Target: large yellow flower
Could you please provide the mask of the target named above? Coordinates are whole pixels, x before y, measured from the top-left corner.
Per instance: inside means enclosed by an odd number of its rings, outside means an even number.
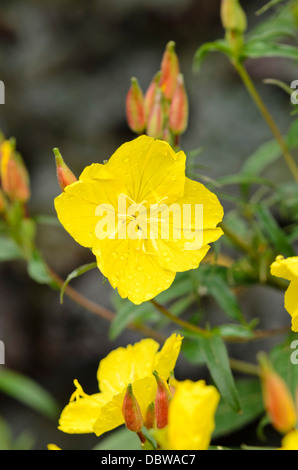
[[[125,348],[119,348],[111,352],[100,362],[97,375],[100,392],[92,395],[87,395],[76,380],[75,384],[77,388],[71,398],[69,403],[62,412],[59,422],[59,429],[67,433],[96,433],[98,436],[123,424],[124,420],[122,409],[123,400],[128,384],[132,384],[133,393],[137,400],[144,418],[148,406],[154,399],[157,387],[155,378],[152,374],[155,369],[166,381],[169,377],[171,372],[174,368],[180,351],[182,336],[174,334],[166,340],[160,352],[158,343],[152,339],[145,339],[133,345],[129,345]]]
[[[202,380],[195,382],[189,380],[181,381],[173,380],[170,385],[174,388],[173,397],[170,402],[168,418],[168,426],[161,430],[155,431],[155,437],[163,449],[172,450],[207,450],[210,444],[212,433],[215,427],[215,414],[220,398],[219,391],[213,386],[209,386]]]
[[[97,260],[98,267],[123,298],[128,297],[133,303],[138,304],[151,299],[171,286],[176,273],[197,268],[209,249],[209,244],[217,240],[222,234],[222,230],[217,227],[223,216],[223,210],[216,196],[201,184],[185,177],[185,155],[182,151],[175,153],[168,143],[143,136],[122,145],[105,164],[93,164],[84,170],[78,181],[66,187],[64,192],[54,201],[58,217],[63,226],[77,242],[86,247],[91,248]],[[196,210],[199,206],[203,208],[203,214]]]
[[[292,329],[294,332],[298,332],[298,257],[292,257],[285,259],[281,256],[278,256],[275,261],[271,266],[271,273],[272,275],[286,279],[290,281],[290,284],[285,294],[285,309],[289,312],[292,317]]]

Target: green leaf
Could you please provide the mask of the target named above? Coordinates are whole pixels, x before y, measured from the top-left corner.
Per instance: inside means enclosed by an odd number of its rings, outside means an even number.
[[[128,450],[126,451],[135,450],[140,450],[141,448],[139,439],[136,434],[130,431],[125,427],[123,427],[116,431],[111,432],[110,434],[97,445],[92,450],[118,450],[116,451],[123,450]]]
[[[29,276],[35,281],[41,284],[45,284],[52,285],[53,281],[47,266],[41,254],[37,250],[33,250],[30,257],[28,261],[27,268]]]
[[[221,325],[218,329],[222,337],[225,338],[229,337],[230,338],[234,337],[246,339],[250,339],[254,338],[254,334],[252,330],[249,328],[241,325],[233,324],[224,324],[226,325]]]
[[[277,140],[270,140],[259,147],[253,154],[248,157],[243,166],[240,173],[247,175],[254,175],[254,176],[258,175],[271,164],[273,163],[280,157],[281,153],[280,147],[276,141]]]
[[[5,367],[0,369],[0,390],[10,396],[33,409],[50,418],[56,420],[60,412],[58,405],[54,399],[46,390],[33,380],[21,374],[11,370]]]
[[[225,401],[234,411],[239,412],[242,410],[238,393],[231,370],[229,362],[229,358],[225,344],[218,332],[213,334],[208,338],[202,338],[201,342],[208,368],[212,378],[216,385],[222,397]]]
[[[244,58],[250,58],[254,59],[268,57],[278,57],[287,59],[298,60],[298,48],[294,46],[285,44],[278,44],[267,41],[251,40],[246,43],[243,50],[242,54]]]
[[[278,225],[276,221],[265,204],[261,203],[254,206],[254,210],[255,214],[258,219],[260,227],[267,239],[268,238],[275,249],[279,254],[290,257],[296,255],[284,232]]]
[[[3,261],[9,261],[23,259],[23,255],[19,247],[15,241],[10,238],[0,237],[0,262]]]
[[[65,290],[70,281],[79,276],[87,272],[92,269],[96,268],[98,263],[94,262],[92,263],[85,264],[77,268],[69,274],[62,287],[60,293],[60,302],[62,305]]]
[[[235,295],[231,289],[225,277],[228,271],[224,268],[220,268],[216,266],[201,266],[201,268],[197,272],[200,284],[207,288],[208,294],[212,296],[216,300],[218,304],[227,315],[231,318],[240,322],[241,323],[245,323],[245,320],[237,299]]]
[[[242,413],[237,413],[230,408],[225,401],[221,399],[216,413],[215,420],[216,426],[213,434],[213,438],[219,438],[237,431],[250,423],[259,417],[264,411],[264,409],[260,381],[256,379],[240,379],[236,381],[236,385],[241,405]]]
[[[211,52],[219,52],[223,53],[227,55],[230,55],[231,51],[228,42],[225,40],[216,40],[216,41],[203,44],[201,47],[199,47],[195,54],[194,61],[194,70],[198,72],[206,56]]]

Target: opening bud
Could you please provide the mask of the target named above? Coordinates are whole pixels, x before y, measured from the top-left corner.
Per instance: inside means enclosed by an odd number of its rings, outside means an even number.
[[[133,393],[131,384],[129,384],[123,401],[122,410],[126,426],[130,430],[139,434],[143,426],[143,420],[140,408],[138,403]]]
[[[184,79],[183,75],[179,74],[177,78],[177,86],[173,96],[170,108],[169,117],[169,126],[174,135],[178,135],[182,134],[186,130],[188,123],[188,109],[189,111],[188,103],[188,99],[185,88]]]
[[[129,126],[132,131],[139,134],[143,132],[145,128],[146,124],[145,109],[145,103],[143,94],[137,79],[134,76],[131,80],[131,86],[127,94],[126,99],[126,111],[127,121]]]
[[[239,0],[222,0],[221,7],[221,19],[223,26],[226,30],[235,31],[239,33],[244,33],[247,28],[247,20],[246,15],[239,2]]]
[[[293,398],[286,384],[273,368],[269,361],[264,353],[261,353],[258,358],[260,363],[261,371],[261,378],[264,404],[267,412],[272,424],[276,430],[284,434],[294,429],[297,421],[295,406]]]
[[[144,425],[148,430],[152,429],[154,427],[155,421],[155,406],[154,402],[153,402],[149,404],[147,409],[146,414]]]
[[[179,59],[175,51],[175,41],[170,41],[167,45],[162,59],[161,66],[161,75],[160,86],[167,100],[171,100],[174,94],[177,84],[177,78],[180,71]]]
[[[59,149],[56,148],[52,151],[54,151],[56,163],[56,169],[58,182],[62,191],[69,185],[77,181],[77,179],[65,163],[61,154],[60,153]]]
[[[156,139],[163,139],[165,121],[166,117],[164,98],[162,91],[158,89],[155,95],[155,99],[149,118],[148,117],[147,132],[148,136],[152,137]]]
[[[15,142],[11,140],[5,140],[0,147],[0,171],[2,187],[3,191],[10,200],[25,203],[29,200],[30,196],[29,176],[26,168],[21,156],[15,151]]]
[[[156,426],[158,429],[162,429],[167,426],[168,422],[168,415],[171,398],[167,383],[159,376],[158,372],[154,371],[153,374],[155,377],[157,384],[157,391],[155,399],[155,414]]]
[[[145,106],[145,111],[146,119],[148,119],[154,105],[156,93],[159,87],[159,85],[161,77],[161,73],[159,70],[153,78],[146,92],[144,100]]]

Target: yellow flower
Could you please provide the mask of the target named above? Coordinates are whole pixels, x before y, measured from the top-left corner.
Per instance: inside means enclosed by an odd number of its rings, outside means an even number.
[[[282,450],[298,450],[298,430],[294,430],[290,432],[282,439],[282,447],[279,449]]]
[[[95,164],[85,168],[78,181],[66,187],[64,192],[54,200],[58,217],[63,226],[77,242],[86,247],[91,248],[97,260],[98,267],[111,284],[113,288],[117,288],[121,297],[130,299],[133,303],[138,304],[151,299],[171,286],[177,272],[181,272],[197,268],[209,249],[209,244],[217,240],[222,234],[222,230],[217,227],[223,216],[223,210],[216,196],[201,184],[185,177],[185,155],[182,151],[175,153],[168,143],[144,135],[124,144],[116,151],[105,165]],[[196,209],[200,204],[203,209],[203,221],[199,218]],[[184,207],[191,208],[190,214]],[[198,221],[202,222],[198,228]]]
[[[298,290],[298,257],[292,257],[285,259],[281,256],[278,256],[275,261],[271,266],[271,273],[272,275],[286,279],[290,281],[290,284],[285,294],[285,309],[289,312],[292,317],[292,329],[294,332],[298,332],[298,298],[297,294]]]
[[[95,432],[98,436],[123,424],[124,420],[122,412],[122,405],[128,384],[132,384],[133,393],[140,407],[144,419],[148,405],[153,401],[156,393],[156,382],[152,374],[155,369],[167,380],[175,366],[180,351],[182,336],[173,334],[166,340],[160,352],[158,343],[152,339],[145,339],[133,345],[129,345],[125,348],[119,348],[111,352],[100,362],[97,375],[100,393],[87,395],[75,379],[76,390],[72,396],[69,403],[62,412],[59,422],[59,429],[67,433],[90,433]]]
[[[189,380],[180,382],[175,380],[172,384],[175,389],[173,397],[170,403],[169,412],[168,427],[156,433],[157,440],[161,440],[161,447],[168,450],[207,450],[211,440],[211,436],[215,426],[215,422],[214,418],[220,396],[217,390],[214,386],[207,386],[204,381],[193,382]]]
[[[55,451],[59,450],[63,450],[56,445],[54,444],[48,444],[47,447],[48,450],[53,450],[51,451],[55,450],[53,451],[57,450]]]

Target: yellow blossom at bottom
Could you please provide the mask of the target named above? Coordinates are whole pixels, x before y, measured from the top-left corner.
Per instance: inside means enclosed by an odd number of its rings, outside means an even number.
[[[97,374],[98,383],[100,392],[90,395],[86,394],[76,379],[74,382],[77,389],[70,398],[70,403],[63,409],[59,422],[59,429],[69,434],[94,433],[98,436],[125,423],[122,411],[122,406],[127,387],[131,383],[134,395],[139,405],[144,419],[148,405],[154,400],[157,386],[152,371],[157,371],[166,381],[175,366],[180,351],[182,336],[173,334],[166,340],[160,352],[158,343],[152,339],[144,339],[133,345],[129,345],[125,348],[121,347],[111,352],[100,362]]]
[[[171,384],[174,389],[174,393],[169,407],[168,426],[162,430],[156,432],[156,438],[163,449],[172,450],[207,450],[211,440],[211,436],[215,426],[215,414],[220,397],[219,393],[214,386],[209,386],[203,381],[194,382],[189,380],[180,382],[175,380]]]
[[[292,329],[294,332],[298,332],[298,294],[297,296],[298,288],[298,256],[294,257],[286,258],[286,259],[279,255],[271,266],[271,273],[272,275],[286,279],[290,281],[290,284],[285,294],[285,309],[289,312],[292,317]]]
[[[298,450],[298,430],[294,430],[290,432],[282,439],[282,447],[279,449],[282,450]]]

